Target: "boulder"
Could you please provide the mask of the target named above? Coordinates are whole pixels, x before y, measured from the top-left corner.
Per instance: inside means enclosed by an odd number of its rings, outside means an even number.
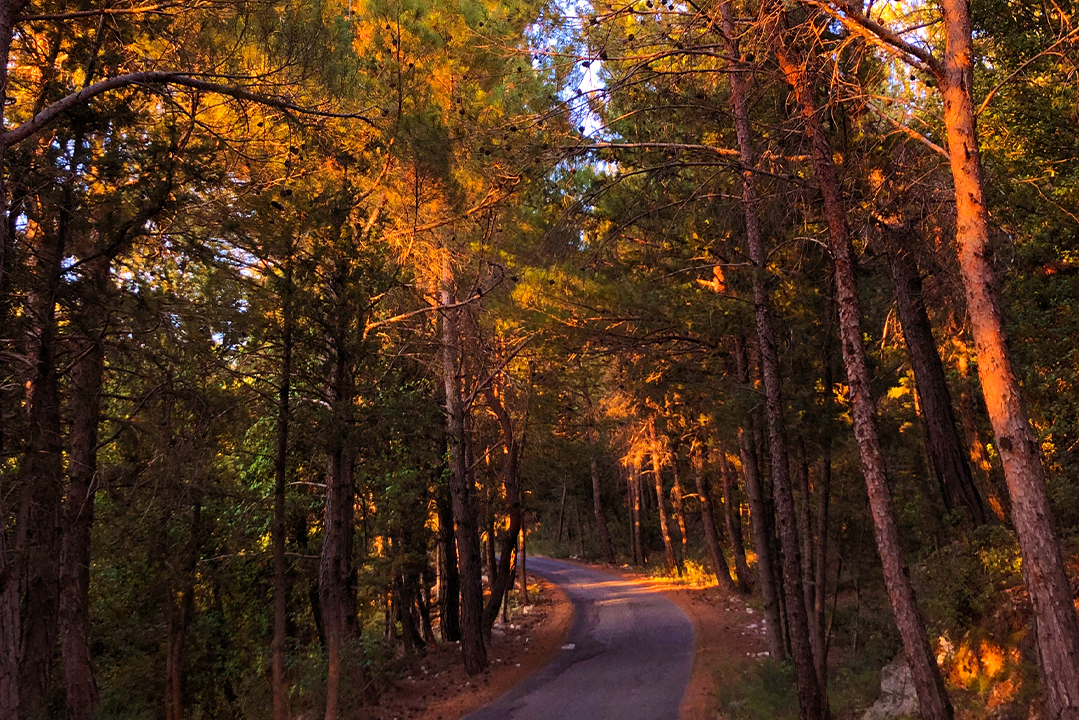
[[[911,671],[901,653],[881,670],[881,694],[877,702],[864,713],[861,720],[891,720],[902,717],[919,717],[919,705]]]

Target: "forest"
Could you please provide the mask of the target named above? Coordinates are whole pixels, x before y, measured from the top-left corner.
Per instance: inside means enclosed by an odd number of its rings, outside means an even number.
[[[407,661],[442,643],[460,643],[460,663],[471,676],[487,670],[492,627],[512,597],[522,550],[679,577],[702,574],[755,606],[766,621],[768,693],[788,693],[790,718],[857,717],[872,702],[880,668],[899,655],[909,667],[922,718],[1078,719],[1079,703],[1079,7],[1064,0],[0,0],[0,720],[123,718],[364,718]],[[752,703],[737,702],[722,717],[751,717]]]

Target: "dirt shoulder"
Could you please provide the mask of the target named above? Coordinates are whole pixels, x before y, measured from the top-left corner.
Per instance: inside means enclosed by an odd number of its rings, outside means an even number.
[[[457,720],[506,693],[545,665],[564,643],[573,618],[572,604],[562,590],[536,577],[529,585],[532,605],[511,617],[506,625],[497,624],[488,651],[490,666],[487,672],[471,678],[464,672],[458,644],[441,644],[429,649],[425,657],[416,659],[404,677],[385,693],[373,717],[378,720],[405,720],[409,718],[423,718],[427,720]]]

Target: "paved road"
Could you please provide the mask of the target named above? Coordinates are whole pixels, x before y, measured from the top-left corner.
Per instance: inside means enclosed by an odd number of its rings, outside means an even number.
[[[468,716],[465,720],[676,720],[695,654],[692,624],[683,611],[658,592],[652,592],[607,573],[544,558],[528,558],[528,569],[561,586],[574,604],[575,617],[566,644],[544,668],[494,703]]]

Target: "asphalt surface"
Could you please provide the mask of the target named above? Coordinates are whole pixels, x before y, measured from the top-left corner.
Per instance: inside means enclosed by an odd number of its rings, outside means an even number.
[[[545,667],[498,700],[465,718],[465,720],[676,720],[695,656],[692,623],[680,608],[659,593],[604,572],[544,558],[529,558],[527,569],[560,586],[573,602],[575,617],[565,645]]]

